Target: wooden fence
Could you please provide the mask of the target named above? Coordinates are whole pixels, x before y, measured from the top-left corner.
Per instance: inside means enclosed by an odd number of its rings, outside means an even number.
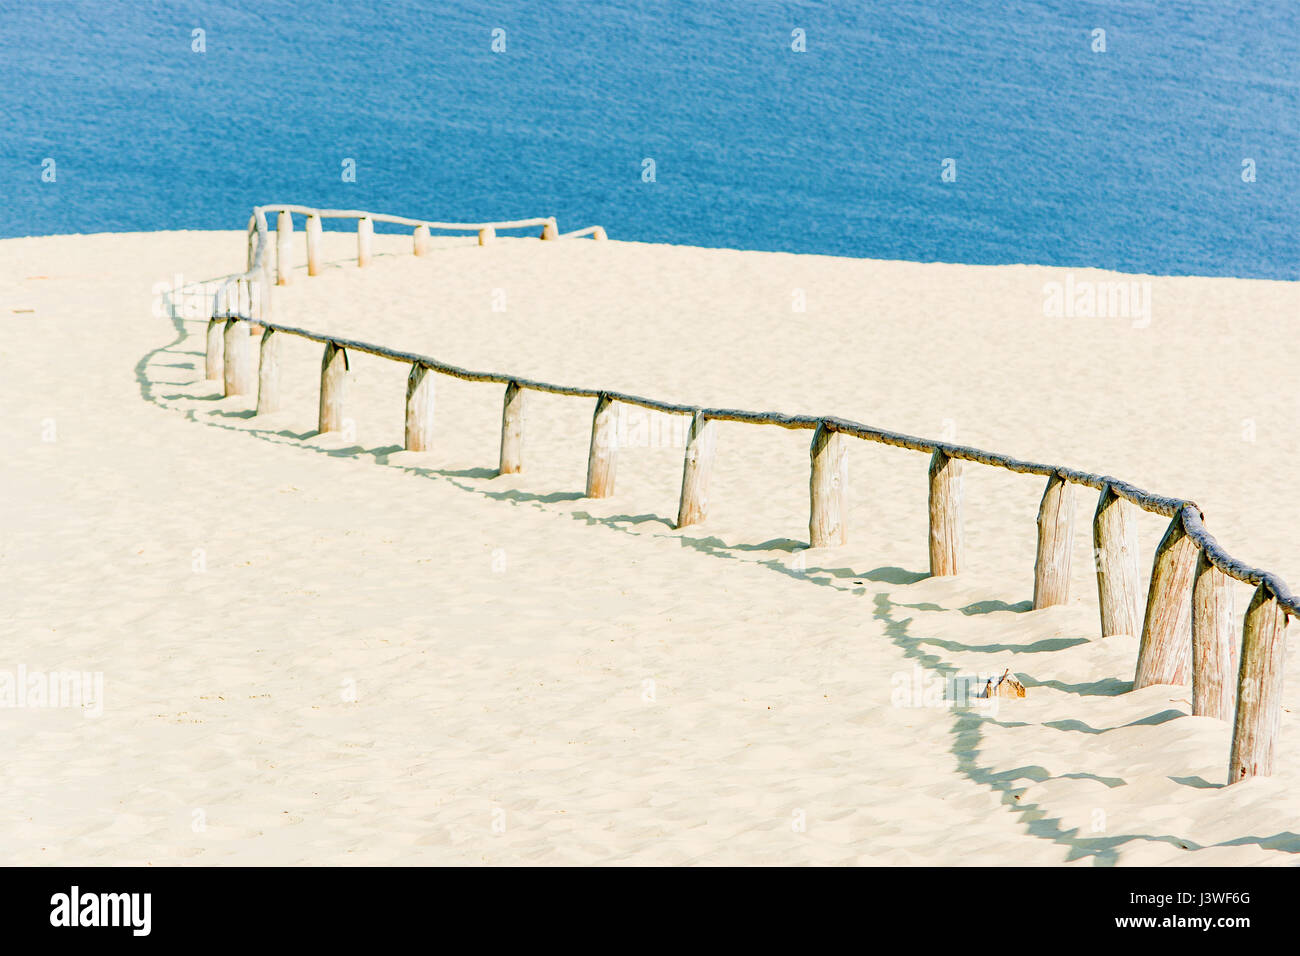
[[[317,275],[322,218],[355,218],[358,224],[357,266],[370,264],[374,221],[413,227],[415,255],[428,252],[430,229],[476,232],[480,245],[493,241],[498,229],[542,227],[541,239],[606,238],[601,226],[560,235],[554,217],[494,223],[441,223],[355,211],[318,210],[297,206],[258,206],[249,222],[247,272],[227,279],[215,294],[207,335],[206,378],[223,381],[226,395],[257,395],[257,414],[279,411],[279,342],[288,334],[323,345],[318,425],[321,433],[343,429],[349,352],[365,353],[411,365],[406,393],[405,448],[424,451],[432,446],[433,374],[505,385],[498,470],[504,474],[522,470],[523,405],[529,390],[595,399],[586,484],[587,497],[600,498],[613,494],[617,456],[616,403],[690,416],[677,521],[679,529],[702,521],[707,514],[709,478],[716,448],[715,422],[726,421],[811,430],[809,540],[814,549],[844,544],[847,537],[847,437],[929,453],[929,563],[932,576],[956,574],[962,566],[961,471],[966,461],[1047,479],[1038,513],[1033,608],[1062,604],[1068,600],[1076,496],[1082,486],[1099,492],[1092,525],[1102,636],[1141,634],[1133,687],[1192,682],[1192,714],[1234,721],[1227,782],[1272,773],[1279,728],[1287,619],[1300,614],[1300,602],[1277,575],[1244,565],[1226,553],[1204,527],[1202,512],[1192,501],[1157,495],[1115,478],[887,431],[833,416],[799,416],[682,405],[609,390],[556,385],[507,374],[467,370],[421,355],[272,322],[269,285],[292,282],[292,214],[306,215],[308,275]],[[1172,519],[1156,551],[1144,607],[1140,588],[1135,508]],[[1229,578],[1251,584],[1257,589],[1244,616],[1239,659]],[[268,212],[277,212],[275,270],[271,268]],[[255,373],[248,326],[262,337]]]

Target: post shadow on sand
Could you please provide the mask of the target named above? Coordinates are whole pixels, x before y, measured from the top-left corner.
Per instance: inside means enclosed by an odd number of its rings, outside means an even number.
[[[640,515],[621,515],[597,516],[581,511],[575,511],[570,513],[574,519],[584,521],[589,525],[604,525],[608,527],[619,528],[626,530],[628,527],[646,524],[660,524],[669,528],[673,528],[673,522],[661,516],[649,513],[644,513]]]
[[[937,647],[957,652],[1028,654],[1052,652],[1092,642],[1087,638],[1078,637],[1074,638],[1056,638],[1040,640],[1027,645],[994,643],[995,644],[967,644],[949,639],[931,638],[930,643]],[[925,610],[942,610],[942,608],[929,607]]]
[[[1032,600],[1025,600],[1011,604],[1001,600],[986,600],[973,603],[957,609],[961,613],[969,616],[1000,612],[1022,613],[1032,610]]]
[[[1158,842],[1194,851],[1203,846],[1171,835],[1132,834],[1081,838],[1077,829],[1066,829],[1041,806],[1022,803],[1023,788],[1016,787],[1017,780],[1040,782],[1052,777],[1044,768],[1036,766],[998,772],[977,764],[985,726],[1027,726],[1018,722],[1004,722],[966,710],[953,712],[951,751],[961,774],[973,783],[1001,794],[1005,805],[1021,819],[1031,836],[1066,848],[1068,862],[1089,857],[1094,865],[1109,866],[1118,862],[1118,848],[1133,842]],[[192,408],[184,413],[189,420],[336,457],[370,457],[378,464],[400,468],[421,478],[449,481],[458,488],[493,499],[543,506],[586,497],[580,492],[531,493],[514,489],[495,491],[466,483],[467,479],[486,480],[497,476],[496,469],[480,468],[444,470],[388,462],[388,455],[403,450],[400,446],[326,448],[301,442],[320,433],[250,429],[220,422],[216,418],[247,419],[254,414],[217,411],[201,419]],[[894,604],[884,592],[873,595],[873,617],[883,623],[887,638],[909,659],[940,677],[955,677],[957,669],[926,649],[926,645],[947,649],[1037,652],[1005,645],[971,646],[916,637],[908,633],[913,618],[895,619],[895,608],[944,612],[945,608],[928,603],[912,605]],[[905,587],[925,579],[929,574],[885,566],[864,573],[850,568],[790,567],[778,558],[753,563],[813,584],[838,588],[838,581],[886,583]],[[158,405],[175,400],[209,400],[207,396],[157,396],[147,372],[159,354],[204,355],[177,348],[187,339],[186,320],[173,308],[170,313],[176,337],[171,343],[147,353],[134,367],[143,400]],[[678,535],[681,545],[714,557],[738,561],[740,553],[778,550],[792,553],[804,549],[805,543],[786,538],[755,544],[729,544],[714,536],[700,538]],[[1131,682],[1112,678],[1077,684],[1024,678],[1027,687],[1048,687],[1083,696],[1115,696],[1131,689]],[[599,517],[586,512],[570,512],[570,517],[630,534],[630,527],[651,523],[673,524],[669,519],[652,514]],[[1266,849],[1300,853],[1300,836],[1288,831],[1269,837],[1242,837],[1217,846],[1256,845]],[[1029,602],[980,601],[954,610],[967,615],[1001,612],[1020,613],[1029,610]],[[1126,785],[1124,781],[1079,771],[1056,775],[1063,778],[1094,779],[1111,788]],[[1169,709],[1127,725],[1158,724],[1184,715]],[[1077,721],[1061,721],[1053,729],[1093,733],[1106,733]],[[1200,789],[1222,787],[1196,778],[1169,778],[1176,783]],[[1062,639],[1061,648],[1086,641]]]
[[[1047,722],[1043,726],[1062,731],[1098,735],[1134,726],[1152,726],[1162,724],[1186,716],[1182,711],[1171,709],[1166,709],[1155,714],[1127,723],[1110,727],[1097,728],[1077,719],[1069,719]]]

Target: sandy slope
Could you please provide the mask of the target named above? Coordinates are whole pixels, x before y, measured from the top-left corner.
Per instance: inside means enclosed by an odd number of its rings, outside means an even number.
[[[51,708],[6,709],[0,833],[4,862],[203,863],[1292,863],[1300,845],[1294,822],[1300,727],[1286,712],[1279,776],[1223,789],[1229,728],[1188,713],[1188,688],[1128,689],[1137,642],[1098,639],[1087,529],[1094,498],[1081,496],[1071,606],[1028,612],[1039,479],[970,467],[965,481],[970,572],[952,580],[925,579],[925,456],[853,442],[851,540],[846,548],[800,554],[806,535],[807,433],[723,424],[708,524],[674,532],[681,430],[632,415],[612,500],[581,499],[591,402],[530,396],[524,475],[494,479],[501,387],[439,380],[439,450],[415,456],[400,450],[405,368],[355,356],[350,435],[314,436],[318,346],[295,342],[286,352],[287,411],[261,419],[202,379],[202,323],[151,315],[154,284],[221,276],[241,263],[240,233],[173,233],[0,241],[0,339],[4,615],[1,669],[103,671],[103,716]],[[1111,473],[1198,502],[1229,551],[1300,582],[1300,508],[1291,492],[1299,299],[1294,283],[1152,279],[1152,321],[1043,317],[1043,285],[1064,270],[921,265],[612,243],[507,241],[482,249],[455,240],[417,261],[404,238],[379,236],[376,265],[362,273],[346,264],[352,238],[327,233],[328,273],[276,291],[280,319],[433,354],[460,364],[703,404],[827,413]],[[1031,696],[994,711],[925,705],[935,680],[1008,668],[1022,675]],[[1141,524],[1145,564],[1165,522],[1148,516]]]

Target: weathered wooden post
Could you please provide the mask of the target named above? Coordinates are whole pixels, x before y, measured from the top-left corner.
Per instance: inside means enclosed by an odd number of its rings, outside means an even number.
[[[815,548],[843,545],[846,541],[847,495],[847,455],[843,437],[840,433],[830,430],[823,421],[816,428],[810,446],[810,512],[809,529],[810,547]]]
[[[706,419],[698,409],[692,415],[687,436],[679,508],[676,527],[681,528],[701,522],[707,517],[710,475],[716,448],[716,422]]]
[[[1194,716],[1207,716],[1225,720],[1231,719],[1234,712],[1237,670],[1237,664],[1232,587],[1231,580],[1210,562],[1204,549],[1199,552],[1193,588],[1192,615],[1192,712]]]
[[[615,403],[607,394],[601,393],[597,399],[592,426],[586,487],[586,498],[602,498],[611,496],[614,491],[617,444],[617,411]]]
[[[1134,690],[1154,684],[1184,684],[1188,682],[1190,659],[1190,628],[1192,587],[1197,558],[1195,542],[1185,533],[1181,510],[1173,518],[1156,552],[1149,590],[1134,681]]]
[[[227,319],[225,324],[223,345],[224,349],[224,391],[226,396],[251,394],[253,387],[253,378],[250,341],[246,326],[239,319]]]
[[[268,299],[266,289],[261,280],[260,276],[255,276],[244,281],[246,295],[240,299],[248,304],[245,314],[256,321],[249,322],[247,331],[252,335],[260,336],[263,330],[262,322],[266,320],[266,312],[265,305]]]
[[[598,240],[603,240],[607,239],[607,235],[605,229],[602,227],[596,226],[593,232],[593,239]]]
[[[499,474],[511,474],[518,473],[522,470],[524,414],[524,390],[514,381],[506,384],[503,405],[499,467]]]
[[[408,377],[406,393],[405,420],[405,448],[409,451],[427,451],[433,448],[433,439],[435,403],[435,372],[418,362],[412,364]]]
[[[359,217],[358,222],[358,253],[357,260],[359,268],[368,266],[372,260],[373,238],[373,222],[367,217]]]
[[[293,251],[292,247],[293,235],[292,215],[287,211],[281,210],[278,215],[277,220],[276,251],[277,255],[277,285],[289,285],[292,279],[293,259]]]
[[[305,230],[306,234],[307,260],[308,275],[313,277],[319,275],[320,265],[320,248],[323,230],[321,217],[315,214],[311,214],[307,217]]]
[[[272,290],[275,280],[269,249],[263,249],[260,274],[250,278],[250,290],[255,287],[260,287],[256,293],[250,291],[250,296],[256,296],[257,301],[254,307],[256,311],[256,318],[266,321],[273,319],[273,301]]]
[[[208,324],[206,339],[205,378],[210,381],[224,381],[224,331],[226,320],[220,317],[213,317]]]
[[[1272,774],[1276,744],[1279,733],[1286,645],[1287,616],[1266,586],[1262,585],[1257,588],[1245,618],[1233,737],[1227,782],[1230,785],[1251,776]]]
[[[962,487],[962,463],[937,449],[932,455],[929,467],[929,562],[931,576],[957,575],[961,565],[963,543],[961,509]]]
[[[1115,493],[1109,483],[1101,489],[1093,521],[1094,558],[1098,588],[1101,623],[1101,636],[1105,638],[1124,634],[1135,637],[1140,634],[1140,571],[1135,506]]]
[[[279,411],[281,407],[280,382],[280,354],[283,334],[267,327],[263,332],[260,345],[259,361],[257,415],[268,414]]]
[[[205,346],[205,379],[211,381],[224,381],[224,329],[228,312],[227,301],[227,286],[221,285],[214,294],[210,318],[208,323]]]
[[[488,226],[483,228],[478,231],[478,245],[485,246],[496,238],[495,227]]]
[[[1056,474],[1049,477],[1037,517],[1038,533],[1033,602],[1034,610],[1068,602],[1075,517],[1075,486]]]
[[[345,405],[348,364],[346,351],[331,342],[325,345],[322,361],[318,427],[320,433],[343,430],[345,417]]]
[[[543,240],[554,240],[559,238],[557,221],[553,216],[544,223],[540,238]]]
[[[240,300],[245,304],[245,308],[241,309],[241,313],[254,320],[247,323],[247,330],[250,336],[254,335],[260,338],[264,327],[260,324],[263,294],[260,287],[261,283],[256,276],[241,281],[245,290]]]
[[[429,227],[426,225],[420,225],[415,228],[413,235],[413,252],[415,256],[424,256],[429,253],[431,244]]]

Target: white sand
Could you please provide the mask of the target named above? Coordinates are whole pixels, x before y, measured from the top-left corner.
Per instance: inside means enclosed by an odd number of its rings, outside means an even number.
[[[354,355],[353,436],[314,436],[319,347],[295,340],[285,349],[286,412],[259,419],[203,379],[202,324],[151,316],[155,283],[216,277],[242,266],[243,234],[230,232],[65,237],[0,241],[3,483],[4,670],[104,672],[103,716],[56,708],[3,709],[0,832],[4,863],[745,863],[1290,864],[1299,850],[1293,795],[1300,776],[1300,725],[1284,712],[1278,776],[1224,788],[1230,727],[1188,714],[1189,688],[1160,686],[1129,694],[1137,641],[1099,638],[1088,532],[1095,496],[1080,495],[1071,606],[1029,612],[1039,478],[966,467],[967,574],[926,580],[925,455],[852,441],[850,544],[804,555],[809,433],[723,423],[707,524],[675,532],[681,433],[632,415],[612,500],[581,499],[592,402],[529,394],[525,474],[495,479],[501,387],[438,379],[438,451],[400,452],[405,367]],[[444,242],[430,258],[411,258],[408,238],[379,236],[372,269],[349,266],[353,237],[327,233],[327,274],[277,291],[278,320],[432,354],[462,365],[707,405],[829,414],[1108,473],[1202,504],[1210,529],[1233,554],[1300,583],[1300,500],[1292,493],[1300,289],[1295,283],[1152,278],[1153,320],[1043,317],[1043,285],[1067,270],[910,264],[584,241]],[[949,673],[986,675],[1010,666],[1030,691],[988,715],[973,709],[894,706],[907,688]],[[1142,518],[1144,566],[1166,522]],[[1075,281],[1121,277],[1075,269]]]

